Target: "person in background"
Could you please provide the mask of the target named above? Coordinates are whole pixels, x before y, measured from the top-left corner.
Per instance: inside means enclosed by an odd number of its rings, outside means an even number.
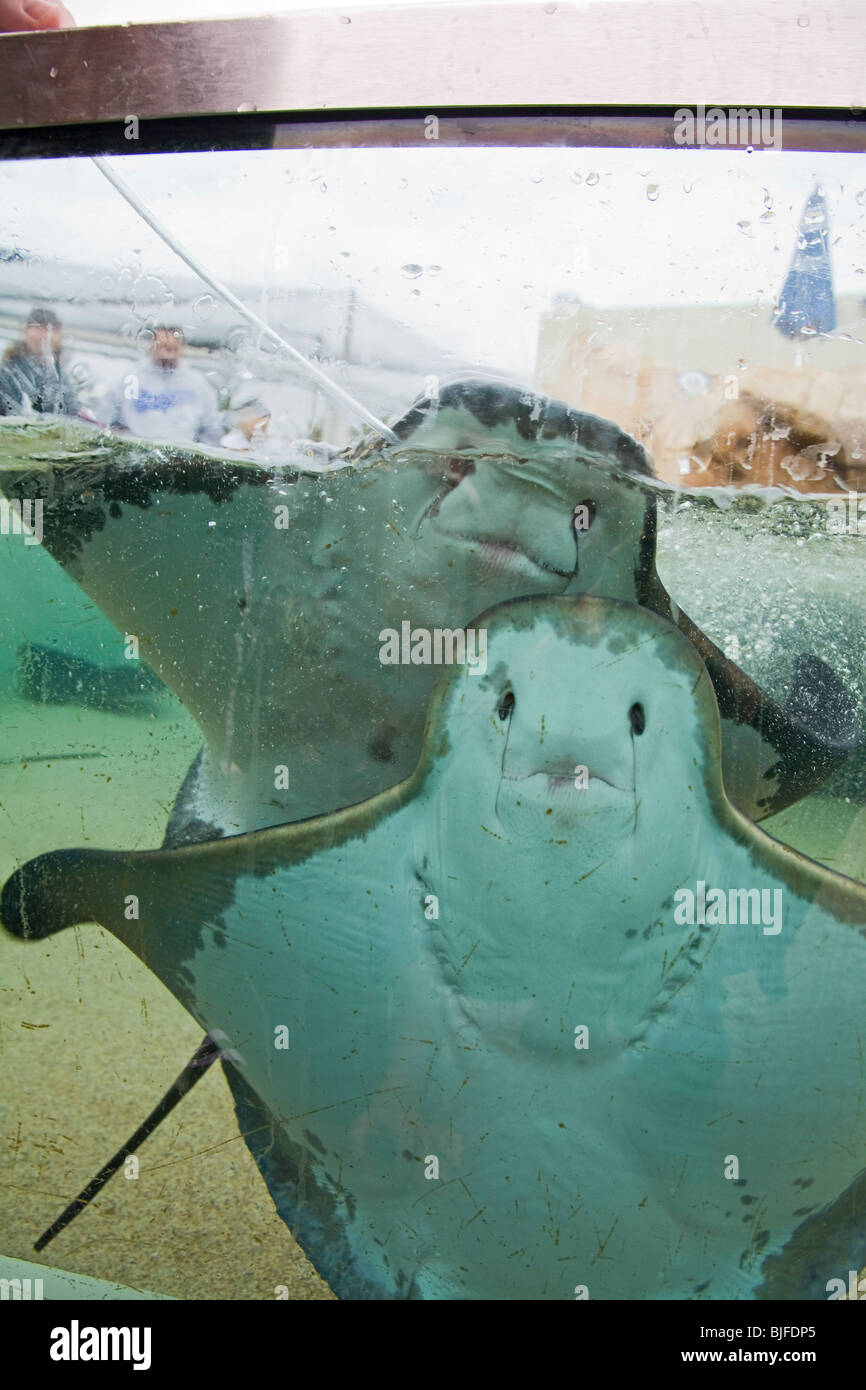
[[[76,392],[64,374],[61,364],[62,340],[61,320],[51,308],[34,307],[25,326],[23,339],[11,345],[6,351],[0,364],[0,415],[62,414],[77,415],[82,410]]]
[[[764,487],[784,487],[804,493],[828,493],[845,487],[848,462],[845,450],[827,422],[798,408],[744,393],[738,400],[730,402],[716,416],[713,433],[693,447],[687,461],[690,469],[680,480],[687,487],[714,486],[719,487],[756,485]]]
[[[96,414],[109,427],[126,431],[142,439],[219,443],[225,428],[215,393],[203,376],[182,363],[185,341],[183,331],[177,326],[159,325],[153,331],[153,340],[149,349],[149,361],[134,371],[127,373],[104,399]]]

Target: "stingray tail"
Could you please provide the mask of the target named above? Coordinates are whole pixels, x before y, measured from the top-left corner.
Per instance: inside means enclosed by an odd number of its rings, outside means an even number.
[[[145,1121],[103,1167],[34,1244],[34,1251],[40,1252],[94,1199],[114,1174],[145,1141],[218,1058],[235,1054],[225,1052],[215,1037],[208,1034],[189,1061]]]

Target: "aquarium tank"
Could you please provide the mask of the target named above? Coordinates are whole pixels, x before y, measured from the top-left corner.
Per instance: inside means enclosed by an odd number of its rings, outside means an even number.
[[[858,1039],[866,974],[866,169],[861,111],[777,94],[769,73],[763,105],[698,103],[680,78],[651,101],[645,78],[574,91],[561,71],[545,110],[536,85],[472,88],[465,62],[449,88],[376,87],[382,15],[344,22],[334,15],[186,26],[112,30],[0,39],[19,94],[0,108],[0,806],[3,1106],[1,1255],[77,1278],[78,1296],[262,1299],[679,1300],[843,1297],[866,1261],[861,1221],[866,1145],[859,1110],[866,1066]],[[308,55],[301,69],[249,77],[261,52]],[[209,92],[183,88],[192,42]],[[310,55],[336,43],[330,76]]]

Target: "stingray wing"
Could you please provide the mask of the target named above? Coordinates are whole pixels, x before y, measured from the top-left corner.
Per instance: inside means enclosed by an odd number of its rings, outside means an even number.
[[[20,936],[40,939],[76,922],[95,920],[111,930],[153,970],[209,1032],[224,1035],[235,1062],[230,1075],[242,1126],[280,1212],[318,1269],[341,1297],[404,1297],[410,1291],[415,1271],[391,1250],[391,1265],[367,1232],[353,1231],[354,1204],[366,1211],[389,1210],[394,1197],[394,1136],[405,1121],[407,1088],[421,1084],[430,1049],[418,1040],[412,999],[426,976],[421,934],[409,928],[407,866],[413,838],[402,795],[391,792],[362,807],[318,820],[177,850],[137,853],[67,850],[45,855],[21,867],[5,886],[0,910],[5,927]],[[417,1179],[417,1169],[406,1164],[405,1182]]]
[[[224,736],[227,699],[242,663],[249,659],[251,608],[255,597],[257,625],[273,621],[272,603],[282,604],[279,632],[286,626],[286,594],[292,592],[293,574],[306,561],[300,533],[277,525],[281,505],[295,511],[303,491],[305,507],[316,507],[319,490],[314,476],[270,469],[200,446],[156,445],[110,435],[69,419],[0,422],[0,488],[9,501],[41,508],[42,544],[122,632],[138,637],[140,655],[176,693],[210,737]]]

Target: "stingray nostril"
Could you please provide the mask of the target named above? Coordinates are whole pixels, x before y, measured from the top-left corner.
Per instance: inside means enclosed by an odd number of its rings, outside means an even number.
[[[503,722],[507,719],[515,707],[516,700],[513,692],[509,690],[505,693],[500,702],[497,711],[498,716]]]
[[[475,462],[471,459],[459,457],[452,457],[448,460],[444,476],[446,481],[455,486],[466,477],[472,475],[476,470]]]
[[[632,730],[635,735],[639,735],[643,733],[646,725],[646,720],[644,708],[641,703],[634,703],[629,710],[629,718]]]

